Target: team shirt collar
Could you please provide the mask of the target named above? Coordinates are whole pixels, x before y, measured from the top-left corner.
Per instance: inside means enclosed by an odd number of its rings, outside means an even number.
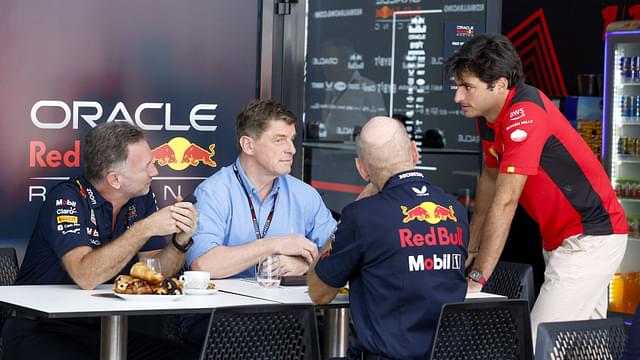
[[[418,171],[414,169],[410,170],[407,170],[396,174],[390,177],[384,184],[383,189],[391,188],[402,184],[408,182],[419,180],[425,180],[424,175]]]
[[[101,195],[91,184],[84,176],[80,176],[75,179],[75,184],[79,187],[79,191],[82,196],[86,199],[89,206],[92,209],[100,207],[106,201]]]
[[[517,88],[513,86],[509,91],[508,95],[504,103],[500,112],[494,122],[491,122],[484,118],[486,123],[490,128],[494,129],[499,129],[503,119],[508,112],[511,106],[511,102],[517,92]]]

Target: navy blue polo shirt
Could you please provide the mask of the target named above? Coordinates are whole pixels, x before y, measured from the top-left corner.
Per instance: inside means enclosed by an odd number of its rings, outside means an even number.
[[[316,266],[316,273],[321,280],[330,286],[340,289],[349,281],[351,313],[358,337],[354,345],[356,350],[362,350],[398,359],[424,359],[430,347],[442,305],[446,303],[464,301],[467,283],[464,273],[469,230],[466,209],[450,195],[446,194],[438,187],[430,185],[419,172],[407,171],[392,176],[378,194],[355,202],[344,208],[335,239],[329,250],[322,254]]]
[[[47,199],[41,209],[16,281],[18,285],[37,284],[75,284],[64,269],[61,258],[69,251],[79,246],[89,246],[94,249],[100,248],[117,238],[137,221],[158,210],[154,195],[151,191],[146,195],[129,200],[118,213],[114,228],[112,229],[113,208],[83,176],[57,184],[47,195]],[[151,237],[140,251],[149,251],[163,248],[166,244],[165,237]],[[118,274],[128,274],[131,267],[138,259],[135,255]]]

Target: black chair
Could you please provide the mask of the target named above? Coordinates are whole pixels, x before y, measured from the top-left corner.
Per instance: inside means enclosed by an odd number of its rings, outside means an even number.
[[[597,359],[617,360],[622,358],[624,350],[626,337],[622,318],[616,317],[609,319],[540,323],[537,334],[535,360],[568,359],[582,359],[586,360]]]
[[[15,249],[13,248],[0,248],[0,286],[13,285],[15,281],[17,275],[18,269],[18,262]]]
[[[319,360],[320,354],[314,307],[310,305],[269,305],[265,306],[243,307],[216,309],[211,316],[209,328],[203,349],[201,359],[269,359],[278,360],[282,359]]]
[[[482,291],[494,294],[505,296],[510,299],[522,299],[529,301],[529,309],[531,309],[535,301],[535,292],[532,266],[528,264],[514,263],[501,261],[498,262],[494,271]]]
[[[15,249],[13,248],[0,248],[0,286],[13,285],[17,276],[18,268],[18,262]],[[12,314],[12,311],[0,308],[0,360],[2,357],[2,345],[1,332],[5,322]]]
[[[529,311],[527,302],[523,300],[502,300],[498,301],[484,301],[447,304],[443,305],[430,354],[430,360],[446,360],[503,359],[517,359],[528,360],[533,358],[531,332]]]

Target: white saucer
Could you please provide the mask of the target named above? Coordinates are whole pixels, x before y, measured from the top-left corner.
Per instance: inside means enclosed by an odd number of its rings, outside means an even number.
[[[184,289],[185,294],[190,295],[209,295],[216,294],[218,291],[218,289],[214,289],[216,288],[212,289]]]

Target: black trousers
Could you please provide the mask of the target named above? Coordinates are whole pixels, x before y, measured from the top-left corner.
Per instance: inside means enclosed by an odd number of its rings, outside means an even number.
[[[46,319],[30,319],[17,317],[8,320],[5,324],[2,335],[3,345],[3,359],[7,360],[48,359],[73,360],[100,359],[100,324],[96,319],[72,319],[68,320]],[[127,358],[131,360],[144,359],[164,360],[177,359],[197,359],[200,355],[191,348],[162,338],[148,335],[131,330],[128,332],[127,347]]]

